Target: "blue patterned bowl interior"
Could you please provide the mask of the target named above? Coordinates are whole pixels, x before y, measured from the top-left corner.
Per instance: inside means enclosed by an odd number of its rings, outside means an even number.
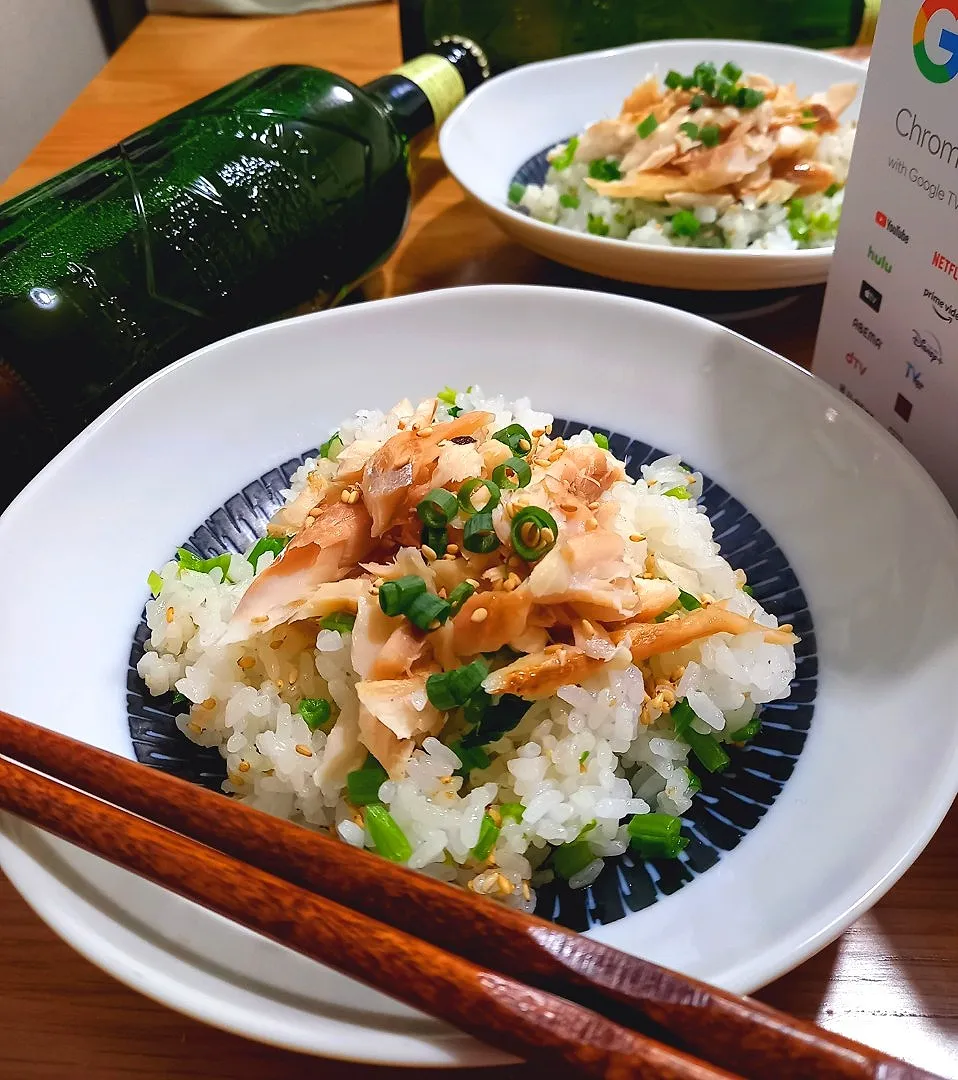
[[[538,889],[537,913],[576,930],[610,923],[672,894],[714,865],[756,826],[783,789],[800,755],[812,718],[817,686],[816,644],[812,620],[803,591],[782,550],[752,514],[719,485],[705,478],[702,501],[714,526],[715,536],[731,566],[743,569],[758,601],[781,621],[791,623],[802,640],[796,648],[797,670],[789,699],[764,706],[760,735],[742,749],[731,748],[731,765],[715,776],[701,770],[702,789],[682,823],[690,844],[677,860],[647,861],[626,854],[608,861],[598,880],[586,890],[571,890],[559,882]],[[218,791],[225,776],[225,764],[216,749],[197,747],[176,729],[172,693],[156,698],[149,696],[135,670],[149,635],[144,613],[134,635],[127,678],[127,707],[132,744],[139,761]],[[265,532],[267,521],[282,503],[281,491],[311,451],[264,474],[212,513],[184,544],[202,557],[245,550]],[[612,452],[625,463],[630,476],[640,477],[640,467],[667,453],[622,435],[607,432]],[[556,420],[553,434],[568,437],[586,428],[602,430],[580,422]]]

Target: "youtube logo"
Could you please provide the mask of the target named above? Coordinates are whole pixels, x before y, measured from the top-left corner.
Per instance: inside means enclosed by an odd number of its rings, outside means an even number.
[[[878,226],[890,233],[903,243],[908,244],[910,241],[910,237],[904,229],[893,221],[883,212],[879,210],[875,214],[875,222]]]
[[[887,228],[888,220],[887,215],[880,211],[877,211],[875,217],[876,224],[883,229]]]

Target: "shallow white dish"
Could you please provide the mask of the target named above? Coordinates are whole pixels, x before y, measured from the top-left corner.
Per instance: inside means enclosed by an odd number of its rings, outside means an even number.
[[[658,287],[707,290],[750,290],[794,287],[825,282],[834,248],[786,252],[711,250],[647,245],[577,233],[534,220],[507,204],[507,191],[516,171],[533,156],[604,117],[615,116],[631,89],[654,71],[662,78],[668,70],[691,71],[698,62],[711,61],[720,67],[729,59],[747,72],[761,72],[780,82],[795,82],[800,94],[809,94],[837,82],[854,81],[863,86],[866,72],[864,66],[828,53],[775,44],[716,40],[669,40],[580,55],[525,66],[496,77],[464,101],[442,128],[439,140],[443,160],[454,177],[511,238],[540,254],[574,268],[614,279]],[[857,121],[861,94],[842,118]]]
[[[725,329],[679,311],[614,296],[512,286],[430,293],[276,323],[212,345],[145,382],[82,434],[24,491],[0,519],[0,707],[131,757],[125,697],[129,645],[146,596],[144,577],[218,505],[264,471],[314,445],[346,413],[480,379],[487,390],[517,396],[530,392],[539,407],[617,430],[683,454],[746,505],[783,548],[805,591],[815,622],[821,679],[810,735],[780,798],[740,844],[695,881],[645,910],[593,932],[597,938],[737,991],[752,991],[820,949],[892,885],[928,841],[958,791],[958,733],[950,709],[958,650],[953,614],[958,601],[958,524],[936,487],[908,454],[857,407],[798,368]],[[498,1052],[7,817],[0,832],[0,865],[35,910],[76,949],[126,983],[175,1008],[216,1025],[295,1050],[413,1066],[502,1062]]]

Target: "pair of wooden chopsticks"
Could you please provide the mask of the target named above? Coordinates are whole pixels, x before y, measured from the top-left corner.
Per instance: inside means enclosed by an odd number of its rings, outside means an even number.
[[[530,1062],[561,1067],[577,1075],[609,1078],[654,1077],[663,1080],[714,1080],[721,1077],[917,1080],[930,1074],[797,1019],[620,952],[594,940],[477,897],[186,782],[0,712],[0,808],[62,838]]]

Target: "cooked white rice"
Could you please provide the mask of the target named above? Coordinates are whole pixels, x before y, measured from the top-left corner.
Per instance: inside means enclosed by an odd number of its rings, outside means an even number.
[[[622,854],[629,844],[628,819],[651,811],[680,816],[691,806],[688,745],[675,737],[667,712],[677,698],[686,698],[696,713],[695,729],[721,737],[746,725],[761,704],[787,695],[795,669],[793,648],[766,643],[760,632],[736,637],[722,633],[637,667],[624,649],[587,685],[563,687],[553,698],[533,703],[517,728],[487,748],[492,763],[466,780],[453,775],[462,762],[440,739],[429,737],[414,751],[404,780],[383,782],[379,796],[412,845],[409,866],[531,911],[535,886],[553,876],[547,860],[554,846],[586,839],[594,859],[569,881],[573,887],[585,887],[597,877],[605,859]],[[154,696],[176,690],[192,704],[175,722],[191,742],[220,749],[229,773],[223,790],[274,815],[333,832],[349,845],[373,847],[361,815],[345,798],[343,785],[324,787],[316,781],[328,735],[311,729],[294,710],[301,698],[329,697],[341,713],[358,710],[349,634],[328,630],[291,632],[277,649],[265,638],[225,645],[217,643],[254,573],[244,556],[233,555],[227,583],[220,570],[193,572],[172,561],[161,569],[162,586],[145,607],[151,635],[137,670]],[[690,593],[726,602],[731,610],[772,628],[777,624],[743,588],[745,578],[721,557],[708,519],[697,503],[702,478],[683,469],[676,457],[666,457],[643,469],[643,480],[617,483],[609,494],[620,501],[619,532],[644,535],[657,572]],[[495,412],[497,427],[517,421],[530,430],[552,423],[549,415],[533,411],[527,399],[509,403],[474,390],[457,396],[457,406]],[[340,426],[345,455],[358,439],[380,443],[396,432],[396,420],[367,410]],[[491,859],[480,864],[471,856],[487,809],[521,802],[522,821],[505,818]],[[305,486],[312,471],[333,475],[334,462],[310,459],[294,476],[286,504]],[[663,493],[685,485],[692,497],[683,501]],[[569,445],[592,443],[590,433],[568,440]],[[273,560],[268,553],[259,560],[259,573]],[[449,418],[446,405],[440,405],[437,421]]]

